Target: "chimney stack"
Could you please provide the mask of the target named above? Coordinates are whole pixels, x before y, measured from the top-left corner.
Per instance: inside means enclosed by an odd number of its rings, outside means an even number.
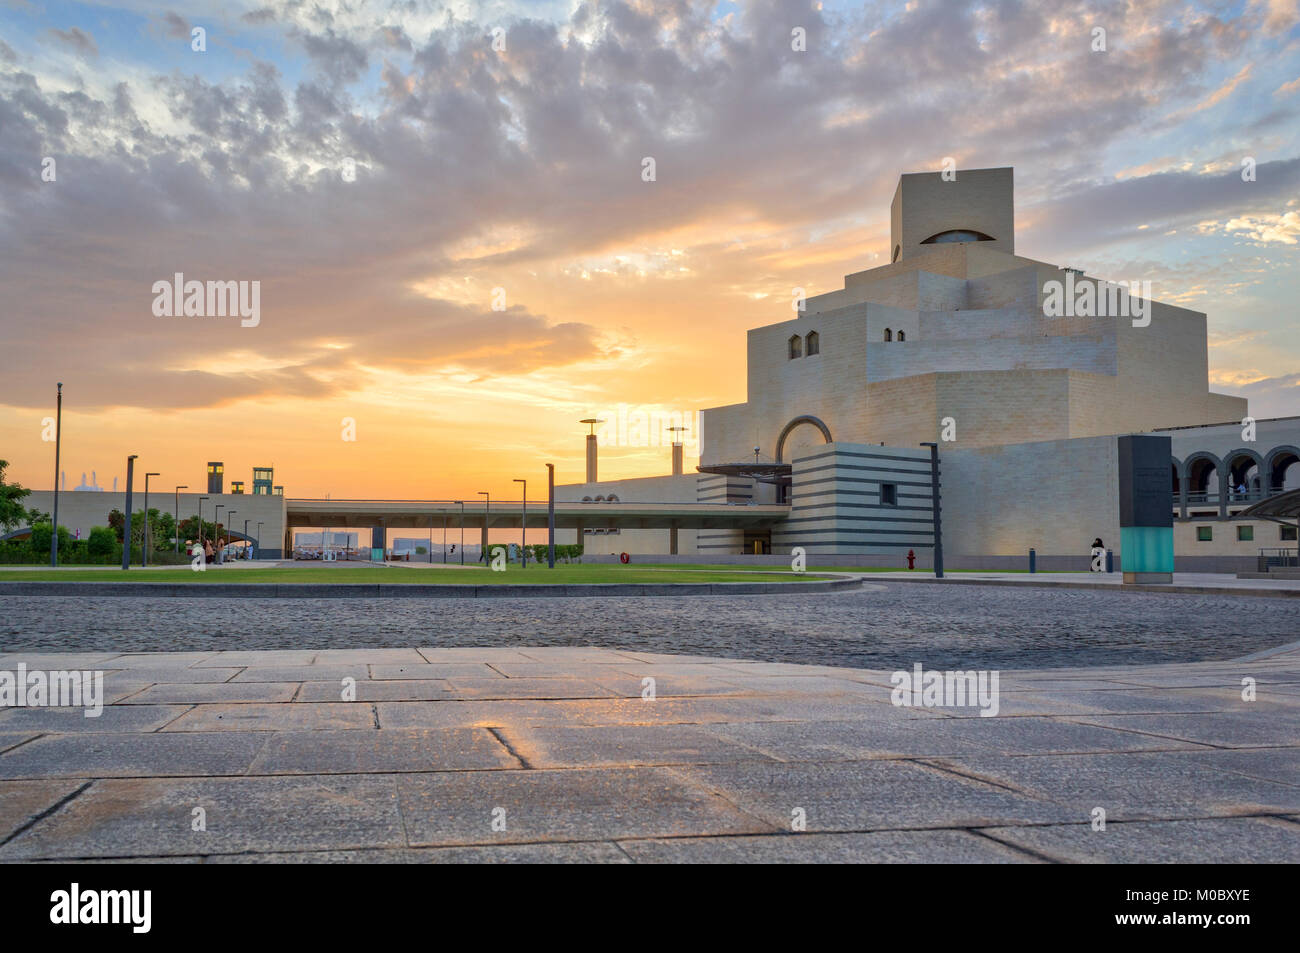
[[[594,432],[595,425],[603,423],[603,419],[587,418],[580,422],[589,425],[591,429],[586,438],[586,483],[597,483],[597,438]]]
[[[688,429],[684,426],[671,426],[665,429],[674,432],[678,432],[672,444],[672,475],[683,475],[683,443],[680,437],[680,433]]]

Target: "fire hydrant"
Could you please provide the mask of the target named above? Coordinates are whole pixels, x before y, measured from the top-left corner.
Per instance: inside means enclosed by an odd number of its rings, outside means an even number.
[[[914,550],[909,549],[907,554],[908,568],[910,570],[914,569],[915,555]]]

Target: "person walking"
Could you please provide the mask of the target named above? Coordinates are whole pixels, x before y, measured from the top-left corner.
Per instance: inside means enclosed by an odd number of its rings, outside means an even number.
[[[1100,537],[1094,539],[1091,549],[1091,553],[1090,570],[1094,572],[1102,572],[1104,569],[1104,560],[1105,548],[1103,542]]]
[[[213,549],[211,540],[205,540],[204,546],[205,564],[212,564],[213,554]]]

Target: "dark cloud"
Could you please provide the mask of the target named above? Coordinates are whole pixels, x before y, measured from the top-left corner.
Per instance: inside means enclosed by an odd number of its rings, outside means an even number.
[[[92,36],[75,26],[64,31],[53,27],[49,32],[63,44],[80,54],[94,57],[98,56],[98,48]]]
[[[189,40],[191,36],[191,26],[189,22],[173,11],[168,11],[161,17],[159,24],[165,35],[173,39],[182,39]]]

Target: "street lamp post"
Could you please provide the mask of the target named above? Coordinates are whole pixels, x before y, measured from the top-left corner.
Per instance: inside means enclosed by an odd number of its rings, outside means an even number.
[[[234,528],[235,524],[233,517],[236,515],[236,511],[232,509],[227,513],[227,518],[230,519],[232,524],[230,530],[232,533]],[[226,540],[227,546],[229,545],[230,539],[228,534]],[[223,547],[223,553],[225,548]]]
[[[526,536],[527,504],[526,479],[517,478],[512,482],[520,482],[522,485],[522,514],[521,527],[522,531],[521,552],[521,568],[526,568],[527,559]]]
[[[244,540],[247,547],[248,541],[248,536],[247,531],[250,520],[245,518],[244,523]]]
[[[257,535],[254,550],[254,558],[260,558],[260,534],[263,523],[262,521],[257,521]]]
[[[149,477],[161,474],[155,473],[145,473],[144,514],[144,531],[142,539],[142,567],[147,567],[147,558],[150,539],[150,528],[148,502],[149,490]]]
[[[62,383],[58,381],[57,388],[56,433],[56,452],[51,544],[51,568],[57,567],[58,544],[58,515],[60,472]]]
[[[920,446],[928,446],[930,450],[932,501],[932,514],[934,549],[934,572],[936,578],[943,578],[944,574],[941,522],[940,472],[939,465],[938,444],[934,442],[922,442]]]
[[[480,558],[487,564],[488,541],[489,533],[490,511],[490,495],[489,491],[477,491],[479,495],[484,495],[486,499],[485,506],[485,512],[481,545],[481,551]]]
[[[200,496],[198,502],[198,521],[199,527],[198,539],[200,556],[206,561],[204,541],[205,541],[202,514],[202,503],[210,499],[208,496]]]
[[[546,464],[548,471],[548,568],[553,569],[555,564],[555,526],[554,503],[554,464]]]
[[[175,545],[175,554],[179,555],[179,489],[188,488],[188,485],[178,485],[175,489],[174,525]]]
[[[456,501],[460,507],[460,565],[464,565],[464,501]]]
[[[127,463],[125,516],[124,521],[124,542],[122,566],[123,570],[129,569],[130,560],[131,533],[133,494],[133,464],[138,455],[133,454],[128,456]]]

